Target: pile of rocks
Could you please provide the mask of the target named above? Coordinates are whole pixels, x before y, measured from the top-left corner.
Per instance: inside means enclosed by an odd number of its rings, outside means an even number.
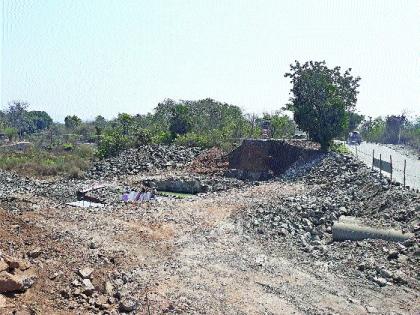
[[[343,259],[357,269],[364,272],[372,279],[382,278],[385,273],[392,281],[399,283],[406,283],[401,274],[391,276],[391,270],[404,269],[414,275],[415,270],[411,267],[413,263],[418,264],[420,229],[420,195],[416,193],[391,184],[352,157],[335,154],[328,154],[311,162],[310,168],[300,166],[298,171],[289,170],[284,180],[287,181],[292,177],[301,181],[303,185],[309,186],[305,193],[290,197],[274,197],[260,202],[247,211],[246,226],[264,237],[276,237],[285,238],[299,244],[303,250],[317,257],[322,257],[336,264]],[[369,240],[354,242],[347,241],[340,243],[332,242],[331,232],[332,226],[341,216],[351,216],[358,217],[362,222],[375,227],[390,227],[408,232],[413,232],[417,241],[411,239],[403,244],[392,243],[379,240]],[[396,252],[395,257],[402,256],[401,260],[388,258],[390,252]],[[366,259],[371,259],[374,263],[362,263]],[[387,281],[377,280],[382,284]]]
[[[117,156],[95,162],[92,167],[86,173],[86,177],[97,179],[111,177],[115,176],[134,175],[141,173],[158,169],[172,169],[182,167],[189,163],[201,152],[201,148],[194,148],[172,145],[146,145],[138,148],[125,150]]]
[[[211,174],[222,173],[228,169],[228,162],[226,153],[222,149],[215,147],[202,151],[193,161],[188,169],[194,173],[201,174]]]

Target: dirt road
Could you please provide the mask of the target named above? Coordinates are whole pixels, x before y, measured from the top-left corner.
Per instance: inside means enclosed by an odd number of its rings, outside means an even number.
[[[0,250],[15,255],[22,254],[35,247],[42,246],[44,252],[34,263],[38,271],[38,283],[27,292],[7,299],[8,305],[4,310],[27,309],[43,314],[117,314],[118,304],[113,298],[99,307],[98,296],[88,297],[75,293],[72,283],[77,277],[76,273],[79,268],[89,266],[94,268],[92,283],[102,293],[105,281],[112,281],[115,296],[121,299],[135,299],[139,304],[136,314],[184,313],[191,314],[411,314],[420,313],[420,301],[418,292],[412,288],[394,285],[381,287],[359,276],[357,270],[346,272],[331,268],[326,262],[318,261],[286,240],[274,240],[264,236],[254,237],[245,230],[242,213],[254,203],[260,203],[273,196],[290,196],[299,194],[309,188],[300,183],[271,182],[240,190],[233,189],[225,192],[195,197],[189,200],[161,199],[154,203],[139,205],[124,205],[111,209],[81,209],[69,207],[36,208],[17,216],[0,209]]]

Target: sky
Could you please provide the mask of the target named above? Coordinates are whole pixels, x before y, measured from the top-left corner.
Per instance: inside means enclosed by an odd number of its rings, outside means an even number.
[[[99,114],[109,119],[121,112],[133,114],[150,112],[164,98],[191,100],[209,98],[239,106],[247,112],[263,113],[279,110],[288,102],[291,83],[284,76],[293,61],[325,60],[330,67],[352,68],[352,74],[362,77],[357,106],[360,113],[370,116],[405,113],[420,115],[420,1],[386,0],[335,1],[228,0],[59,0],[1,0],[2,5],[1,78],[1,108],[5,108],[10,101],[21,100],[28,102],[31,110],[45,110],[57,121],[62,121],[67,114],[75,114],[85,119],[92,119]]]

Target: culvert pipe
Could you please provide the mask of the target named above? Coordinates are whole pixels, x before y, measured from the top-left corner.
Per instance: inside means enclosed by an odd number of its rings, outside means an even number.
[[[334,241],[343,241],[347,240],[356,241],[366,239],[380,239],[390,241],[399,242],[403,242],[414,236],[410,233],[403,233],[400,231],[389,229],[381,229],[364,226],[356,224],[347,223],[343,223],[337,222],[332,227],[332,235]]]

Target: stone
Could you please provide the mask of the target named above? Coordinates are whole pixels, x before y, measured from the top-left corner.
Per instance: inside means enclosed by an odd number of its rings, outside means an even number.
[[[340,215],[341,214],[346,214],[347,212],[347,211],[346,207],[343,206],[339,208]]]
[[[0,293],[0,309],[3,308],[5,308],[7,306],[7,302],[6,298],[2,295]]]
[[[126,298],[122,300],[119,305],[119,310],[123,312],[130,312],[135,311],[138,307],[138,301],[132,298]]]
[[[391,250],[393,251],[390,251],[388,255],[388,259],[397,259],[399,255],[399,252],[395,250]]]
[[[89,245],[89,248],[92,249],[97,249],[98,247],[98,246],[95,242],[91,242]]]
[[[83,282],[83,293],[87,295],[87,296],[91,296],[95,290],[95,288],[92,283],[89,279],[84,279]]]
[[[366,306],[366,311],[369,313],[378,313],[378,311],[375,307],[371,306]]]
[[[397,270],[393,275],[394,281],[401,284],[407,284],[408,282],[408,278],[406,274],[402,271],[401,270]]]
[[[0,273],[0,293],[5,293],[9,292],[22,291],[24,290],[24,286],[20,278],[19,277],[9,273],[5,271],[1,272]]]
[[[24,260],[13,257],[12,256],[4,255],[3,257],[5,262],[7,263],[10,269],[18,269],[22,271],[26,270],[30,268],[30,263]]]
[[[36,258],[40,256],[42,253],[42,249],[40,247],[36,247],[36,248],[32,250],[27,253],[28,257],[32,258]]]
[[[380,286],[382,287],[387,285],[387,280],[381,277],[375,277],[374,276],[373,281],[376,283]]]
[[[382,277],[386,278],[390,278],[394,275],[388,270],[383,268],[384,269],[380,269],[379,273]]]
[[[104,290],[107,295],[112,296],[113,294],[114,289],[112,284],[108,281],[106,281],[104,286]]]
[[[87,268],[79,269],[79,274],[83,279],[87,279],[91,278],[92,272],[93,274],[94,269],[89,267],[85,267]]]
[[[103,310],[105,309],[109,309],[110,305],[108,303],[108,298],[106,296],[102,295],[99,295],[95,301],[94,305],[98,308]]]
[[[0,272],[4,271],[8,271],[9,267],[9,266],[5,261],[0,259]]]
[[[33,286],[36,280],[36,276],[32,274],[23,274],[19,276],[21,282],[23,286],[23,290],[26,290]]]

